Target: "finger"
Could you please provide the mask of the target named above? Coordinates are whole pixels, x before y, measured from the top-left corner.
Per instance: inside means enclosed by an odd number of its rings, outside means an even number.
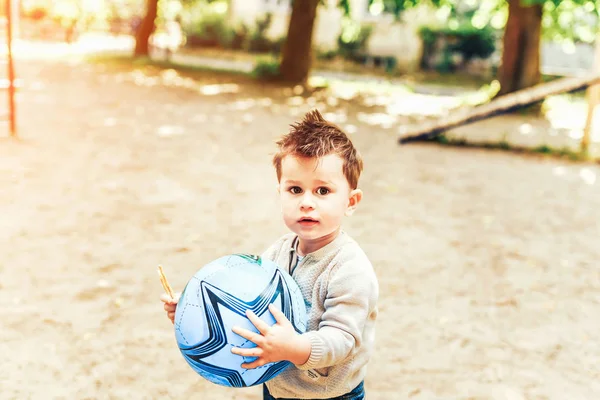
[[[252,369],[263,366],[268,363],[262,358],[260,358],[250,363],[245,363],[241,365],[242,368],[247,369]]]
[[[174,323],[175,313],[176,312],[168,312],[167,315],[170,320]]]
[[[260,319],[255,313],[250,310],[246,310],[246,315],[248,318],[252,323],[258,330],[262,335],[266,335],[270,327],[267,323]]]
[[[176,306],[175,304],[171,304],[165,303],[163,307],[164,307],[164,310],[168,312],[172,312],[176,310]]]
[[[289,324],[290,322],[283,312],[276,307],[272,302],[270,305],[269,303],[269,310],[275,319],[277,323],[282,324]]]
[[[172,298],[167,294],[161,294],[160,299],[160,300],[166,304],[176,304],[177,302],[176,300]]]
[[[248,330],[240,327],[234,326],[232,329],[233,332],[242,337],[260,346],[263,342],[263,336],[254,332]]]
[[[231,352],[234,354],[246,357],[260,357],[263,355],[263,351],[260,347],[248,348],[232,347]]]

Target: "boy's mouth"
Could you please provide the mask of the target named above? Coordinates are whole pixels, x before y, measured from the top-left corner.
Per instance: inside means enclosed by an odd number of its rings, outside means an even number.
[[[318,222],[317,220],[309,217],[304,217],[300,219],[299,218],[298,223],[305,226],[309,226],[317,224]]]

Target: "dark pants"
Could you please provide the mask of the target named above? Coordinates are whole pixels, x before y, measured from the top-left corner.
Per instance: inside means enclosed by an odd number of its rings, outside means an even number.
[[[365,395],[364,382],[361,382],[361,383],[349,393],[336,397],[325,400],[365,400]],[[294,400],[292,399],[285,399],[279,398],[277,399],[271,396],[268,390],[266,385],[263,385],[263,400]],[[306,400],[311,400],[309,399],[303,399]]]

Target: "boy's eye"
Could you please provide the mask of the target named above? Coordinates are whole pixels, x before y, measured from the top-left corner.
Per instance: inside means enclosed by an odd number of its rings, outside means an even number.
[[[317,189],[317,194],[322,195],[327,195],[330,191],[329,189],[324,187],[321,187]]]
[[[293,194],[299,194],[303,191],[302,190],[300,187],[296,186],[292,187],[288,190]]]

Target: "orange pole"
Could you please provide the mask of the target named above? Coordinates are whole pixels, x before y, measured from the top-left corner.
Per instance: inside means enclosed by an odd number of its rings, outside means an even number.
[[[8,63],[8,74],[9,88],[8,87],[9,104],[10,135],[16,138],[16,126],[15,103],[15,75],[12,51],[12,8],[11,6],[12,0],[6,0],[7,35]]]

